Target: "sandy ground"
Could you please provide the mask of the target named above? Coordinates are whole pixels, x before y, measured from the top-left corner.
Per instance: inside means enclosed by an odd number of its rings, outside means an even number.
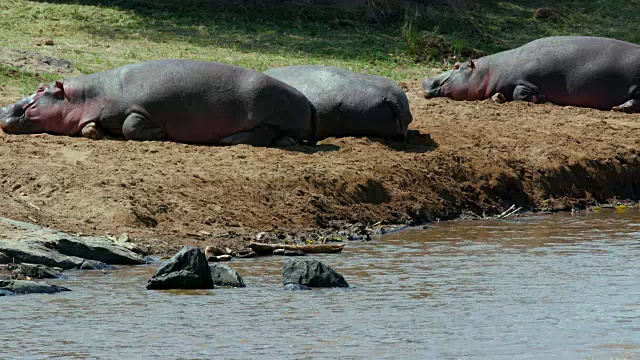
[[[497,214],[514,204],[528,210],[564,210],[599,203],[640,198],[640,164],[637,153],[640,137],[640,116],[547,104],[538,105],[516,102],[499,105],[489,102],[457,102],[445,99],[426,100],[421,97],[418,83],[404,83],[409,95],[414,119],[411,136],[406,143],[370,138],[334,138],[323,141],[317,146],[286,149],[243,146],[225,147],[196,146],[166,142],[93,141],[86,139],[47,135],[0,135],[0,216],[46,225],[66,232],[99,235],[128,233],[130,237],[160,253],[172,252],[184,244],[241,247],[263,230],[283,238],[309,239],[323,232],[338,231],[347,224],[423,222],[460,216],[464,212]]]

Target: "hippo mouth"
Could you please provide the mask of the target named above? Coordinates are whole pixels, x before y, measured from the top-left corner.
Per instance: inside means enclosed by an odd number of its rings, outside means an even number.
[[[423,92],[424,98],[428,98],[439,97],[441,93],[441,88],[439,87],[435,89],[425,89]]]
[[[31,122],[27,115],[27,110],[34,107],[33,101],[21,106],[18,104],[11,105],[1,109],[0,112],[0,127],[3,132],[16,134],[23,133],[28,133],[31,127]]]
[[[423,92],[424,98],[430,98],[443,96],[442,91],[444,85],[450,80],[451,76],[449,73],[443,73],[446,77],[440,81],[441,75],[430,79],[426,79],[423,83]]]
[[[426,86],[423,90],[423,94],[426,99],[430,98],[443,96],[442,91],[443,87],[447,82],[450,78],[448,77],[440,82],[439,83],[436,79],[427,89]]]

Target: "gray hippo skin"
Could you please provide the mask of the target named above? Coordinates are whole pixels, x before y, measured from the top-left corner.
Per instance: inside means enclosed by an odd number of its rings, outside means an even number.
[[[640,45],[608,38],[575,36],[563,36],[542,38],[528,43],[520,47],[488,56],[462,64],[456,64],[453,70],[422,81],[425,98],[440,96],[447,97],[457,100],[483,100],[500,93],[508,100],[520,100],[534,102],[549,101],[556,104],[629,112],[640,111]]]
[[[258,146],[279,145],[291,145],[305,141],[312,146],[316,141],[316,123],[315,111],[304,95],[290,86],[256,71],[222,63],[181,60],[158,60],[134,64],[98,73],[57,81],[51,86],[41,85],[35,94],[0,110],[0,126],[6,133],[48,133],[74,136],[79,134],[96,140],[104,135],[123,136],[129,140],[165,140],[196,144],[218,144],[222,145],[249,144]]]
[[[335,66],[291,66],[266,70],[265,74],[287,83],[303,93],[315,107],[318,115],[318,133],[320,139],[329,137],[348,136],[373,136],[387,138],[406,138],[408,125],[412,120],[408,99],[403,90],[391,79],[379,76],[360,74],[336,67]]]

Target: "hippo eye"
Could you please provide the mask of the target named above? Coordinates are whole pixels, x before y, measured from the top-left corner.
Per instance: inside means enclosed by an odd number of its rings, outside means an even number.
[[[45,87],[43,86],[39,86],[37,90],[37,92],[41,92],[45,91]]]
[[[458,63],[456,63],[453,68],[454,70],[458,70],[460,68],[460,64]]]

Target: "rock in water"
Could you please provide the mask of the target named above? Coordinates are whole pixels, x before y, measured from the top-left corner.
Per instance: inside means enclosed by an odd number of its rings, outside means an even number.
[[[219,264],[210,264],[211,273],[213,281],[215,286],[245,287],[246,286],[242,278],[236,271],[225,265]]]
[[[9,296],[16,295],[12,292],[4,289],[0,289],[0,296]]]
[[[304,285],[298,284],[287,284],[284,286],[284,290],[287,291],[297,291],[312,290],[311,288]]]
[[[66,291],[71,291],[68,289],[60,286],[54,285],[49,285],[49,284],[23,280],[13,280],[9,281],[0,281],[0,291],[5,292],[10,292],[16,294],[46,293],[54,293]]]
[[[286,263],[283,272],[283,284],[298,284],[313,287],[350,287],[342,275],[338,273],[330,267],[316,260],[291,260]]]
[[[46,266],[38,264],[23,263],[23,264],[14,265],[10,265],[9,269],[14,275],[18,276],[20,275],[35,279],[57,278],[61,276],[61,272]]]
[[[159,290],[162,289],[211,289],[214,287],[210,269],[207,262],[204,252],[199,248],[190,246],[185,246],[182,250],[168,260],[159,268],[154,276],[149,281],[147,285],[147,289]]]

